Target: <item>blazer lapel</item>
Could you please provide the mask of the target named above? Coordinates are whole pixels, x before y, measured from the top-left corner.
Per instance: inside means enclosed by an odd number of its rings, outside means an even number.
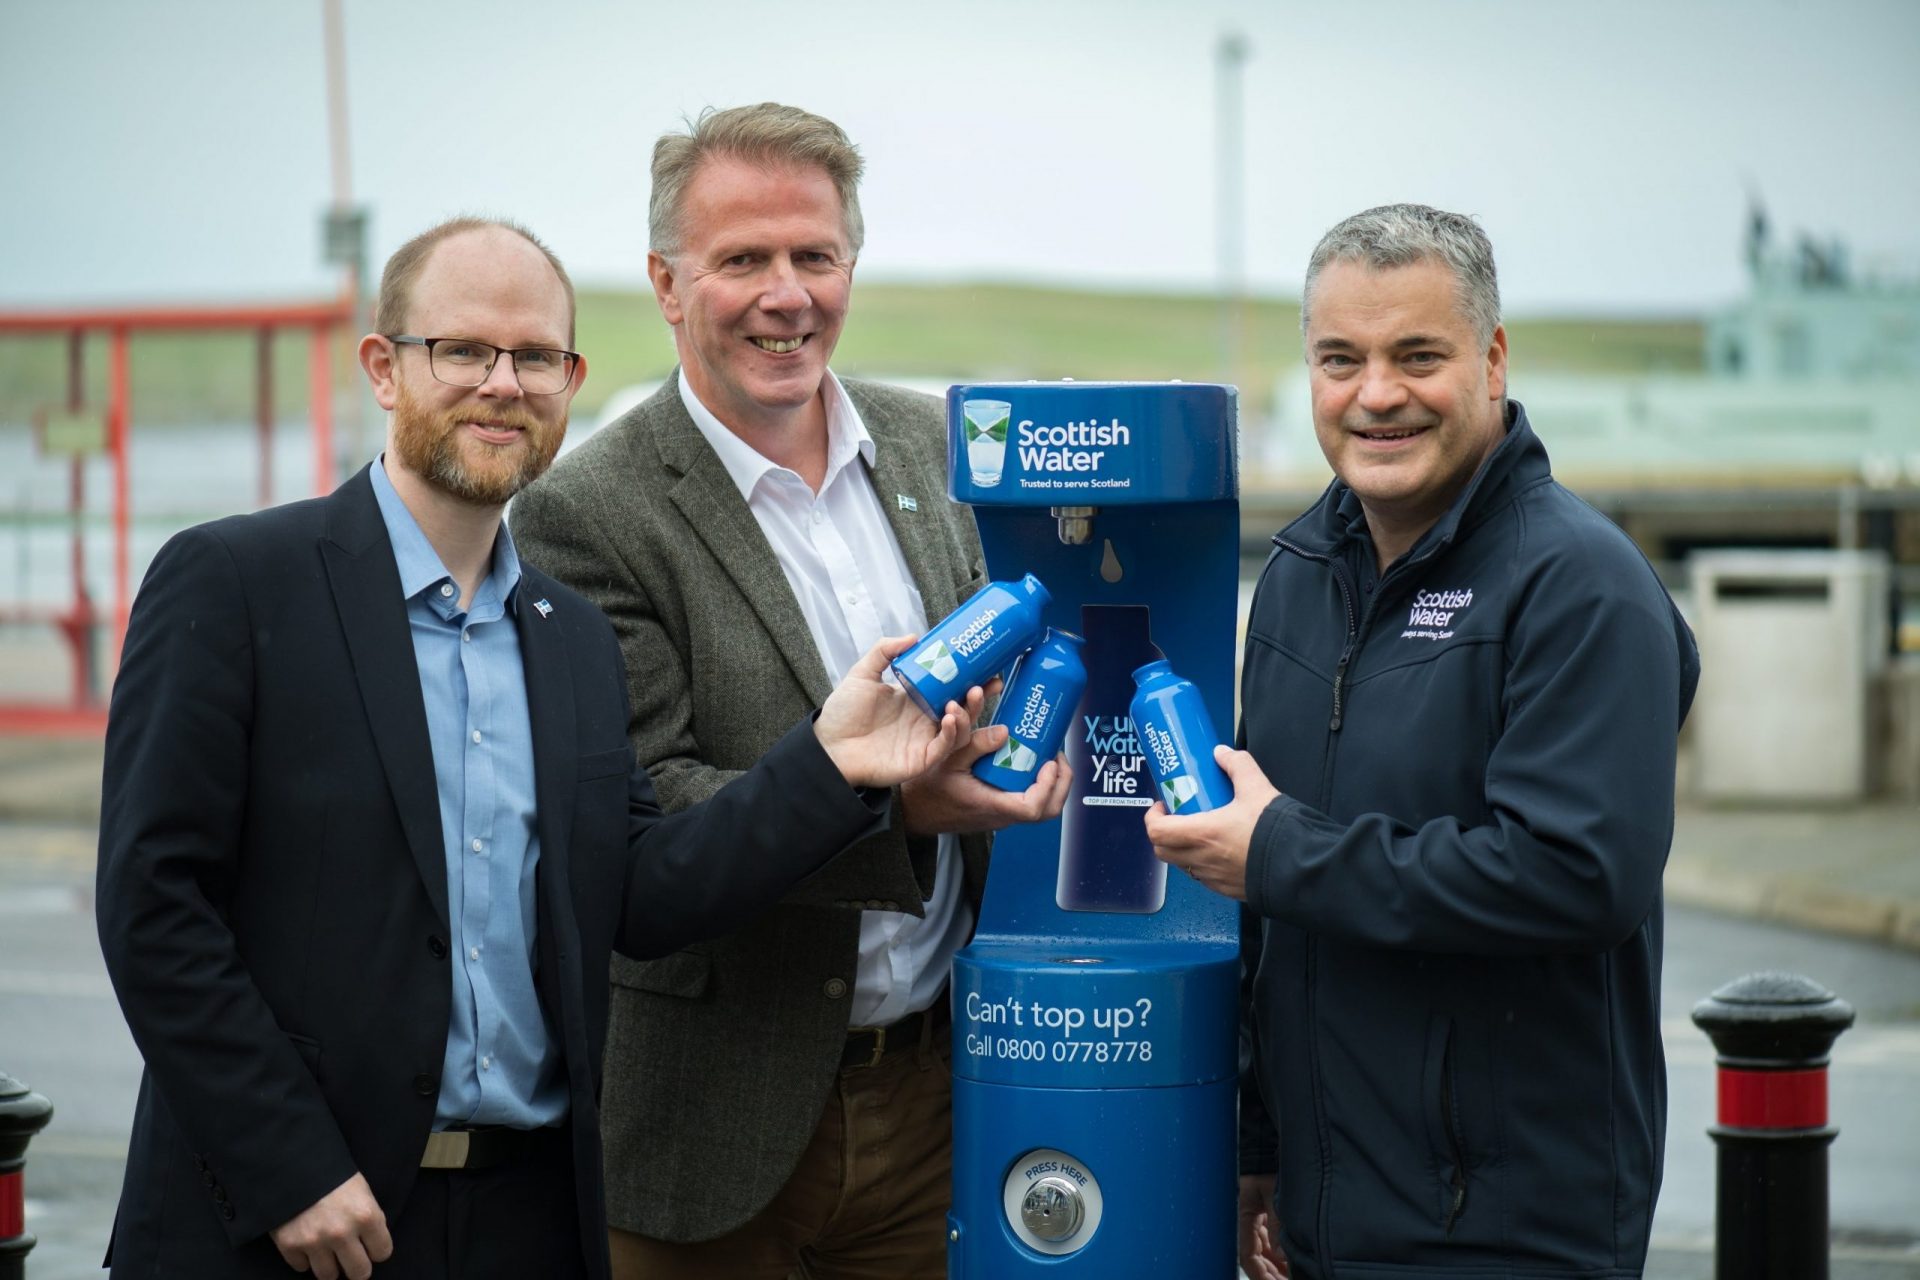
[[[561,886],[568,884],[566,869],[579,755],[573,684],[560,620],[533,606],[533,601],[542,598],[539,580],[525,566],[517,592],[516,627],[519,638],[527,693],[535,775],[536,823],[543,867],[552,867]]]
[[[559,957],[577,958],[580,952],[573,909],[570,864],[571,829],[579,756],[574,689],[561,619],[533,604],[546,598],[546,580],[524,563],[514,608],[527,694],[532,745],[539,858],[536,877],[540,906],[541,966],[536,976],[544,1002],[568,1038],[569,1064],[584,1053],[584,1039],[573,1045],[575,1002],[570,998],[576,989]]]
[[[929,627],[959,604],[953,578],[943,555],[946,543],[934,512],[948,502],[944,476],[931,475],[911,465],[909,449],[896,439],[894,425],[862,405],[861,417],[876,445],[869,477],[924,604]]]
[[[806,693],[816,704],[824,701],[833,688],[794,594],[758,523],[725,468],[680,402],[677,371],[647,405],[652,422],[649,435],[664,465],[677,477],[668,494],[694,531],[747,600]]]
[[[332,501],[322,555],[364,707],[410,851],[442,925],[449,921],[447,870],[440,820],[437,784],[422,692],[397,568],[368,476],[364,469],[340,488]]]

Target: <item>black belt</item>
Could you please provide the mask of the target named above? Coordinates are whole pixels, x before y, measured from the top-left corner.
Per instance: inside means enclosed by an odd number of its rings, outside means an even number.
[[[460,1129],[431,1133],[419,1164],[421,1168],[476,1170],[529,1162],[562,1150],[570,1139],[565,1126],[530,1129],[499,1127]]]
[[[884,1057],[915,1048],[925,1040],[930,1042],[933,1036],[950,1024],[949,992],[943,991],[926,1010],[909,1014],[891,1025],[879,1027],[849,1027],[840,1065],[842,1070],[876,1066]]]

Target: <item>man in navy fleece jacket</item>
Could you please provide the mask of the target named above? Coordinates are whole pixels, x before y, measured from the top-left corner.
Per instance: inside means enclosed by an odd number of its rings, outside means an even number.
[[[1471,219],[1413,204],[1358,213],[1326,234],[1309,264],[1302,310],[1317,436],[1336,478],[1316,505],[1276,537],[1251,607],[1243,669],[1241,751],[1219,751],[1237,792],[1232,806],[1188,818],[1150,811],[1148,830],[1161,856],[1248,905],[1250,1040],[1242,1109],[1241,1255],[1253,1280],[1357,1280],[1639,1277],[1661,1177],[1666,1074],[1660,1040],[1661,877],[1672,834],[1675,742],[1698,679],[1693,637],[1644,558],[1619,529],[1556,482],[1522,405],[1507,398],[1507,350],[1490,243]]]

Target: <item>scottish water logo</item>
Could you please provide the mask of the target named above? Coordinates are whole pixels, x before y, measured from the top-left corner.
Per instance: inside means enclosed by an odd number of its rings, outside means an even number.
[[[1005,669],[1046,630],[1041,616],[1051,596],[1031,573],[1014,582],[991,582],[928,631],[921,641],[891,662],[895,680],[934,718],[939,718],[948,702],[962,700],[970,688],[983,685]]]
[[[1091,420],[1039,425],[1029,418],[1018,422],[1016,436],[1018,457],[1023,473],[1078,473],[1099,471],[1111,452],[1131,445],[1131,429],[1116,417],[1103,424]]]
[[[1008,679],[1007,686],[990,724],[1004,724],[1009,730],[1007,741],[989,758],[977,761],[972,772],[983,781],[1002,790],[1019,791],[1031,786],[1039,769],[1060,751],[1087,682],[1081,655],[1081,637],[1058,629],[1051,629],[1021,657]]]
[[[1169,813],[1178,813],[1198,795],[1199,785],[1192,775],[1184,772],[1178,748],[1171,737],[1150,722],[1145,725],[1144,736],[1149,750],[1153,756],[1154,772],[1162,780],[1159,784],[1163,800]]]
[[[1202,812],[1225,806],[1233,800],[1232,786],[1212,756],[1220,741],[1197,687],[1174,673],[1166,660],[1144,664],[1133,673],[1138,689],[1129,708],[1144,745],[1147,762],[1167,811],[1172,814]]]

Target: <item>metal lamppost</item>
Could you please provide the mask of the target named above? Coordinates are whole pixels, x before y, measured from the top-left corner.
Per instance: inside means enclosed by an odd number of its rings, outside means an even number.
[[[1216,211],[1220,304],[1221,352],[1224,382],[1240,383],[1246,356],[1244,217],[1244,166],[1242,68],[1250,53],[1250,45],[1242,34],[1230,31],[1222,35],[1215,46],[1217,181]]]

